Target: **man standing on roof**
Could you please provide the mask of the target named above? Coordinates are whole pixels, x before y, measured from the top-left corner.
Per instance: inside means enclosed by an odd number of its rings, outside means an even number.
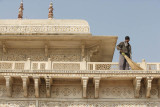
[[[121,51],[120,52],[119,61],[119,69],[122,70],[129,70],[129,64],[128,63],[122,54],[123,53],[125,53],[130,59],[131,57],[131,45],[129,44],[130,38],[131,37],[127,36],[126,35],[125,40],[124,42],[120,42],[117,46],[117,50]]]

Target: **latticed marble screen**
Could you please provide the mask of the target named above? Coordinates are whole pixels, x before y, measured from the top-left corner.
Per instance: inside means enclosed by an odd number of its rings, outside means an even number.
[[[117,64],[96,64],[95,67],[96,70],[119,70],[119,65]]]
[[[53,63],[52,69],[53,68],[55,70],[80,70],[80,64],[72,63]]]
[[[26,58],[31,58],[32,61],[47,61],[49,57],[50,58],[54,61],[62,61],[67,62],[65,61],[75,62],[80,61],[82,60],[81,55],[81,50],[79,49],[49,49],[48,51],[48,55],[46,58],[44,49],[29,49],[25,48],[27,49],[9,49],[8,48],[7,53],[3,53],[1,49],[0,52],[0,60],[7,61],[25,61],[28,59]]]

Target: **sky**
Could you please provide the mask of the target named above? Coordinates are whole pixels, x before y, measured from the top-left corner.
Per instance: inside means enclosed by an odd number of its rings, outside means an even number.
[[[114,36],[118,36],[117,44],[122,41],[124,41],[125,35],[129,35],[131,39],[130,43],[132,47],[132,57],[135,62],[141,62],[143,58],[148,62],[160,62],[160,0],[53,0],[54,10],[54,19],[82,19],[87,20],[90,26],[91,32],[94,35]],[[24,18],[31,19],[48,19],[48,10],[51,0],[24,0]],[[18,13],[18,9],[20,5],[21,0],[0,0],[0,19],[17,19]],[[119,52],[115,49],[114,57],[112,62],[117,62],[119,59]]]

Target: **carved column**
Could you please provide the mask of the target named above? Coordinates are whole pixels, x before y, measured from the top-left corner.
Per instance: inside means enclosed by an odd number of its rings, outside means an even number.
[[[89,77],[82,77],[81,81],[83,88],[83,95],[82,93],[83,98],[86,98],[87,96],[87,89],[88,81]]]
[[[46,84],[46,97],[49,97],[47,98],[51,97],[51,90],[52,78],[48,76],[46,78],[45,76]]]
[[[8,97],[12,97],[12,82],[13,84],[12,77],[10,76],[4,76],[6,81],[7,94]]]
[[[153,78],[154,77],[147,77],[145,82],[146,90],[146,98],[149,98],[150,96],[151,87],[152,83],[151,85]]]
[[[39,96],[39,90],[40,78],[38,77],[33,77],[34,79],[34,83],[35,93],[35,97],[38,98]]]
[[[28,97],[28,90],[29,80],[28,76],[21,76],[23,83],[23,85],[24,97]]]
[[[95,88],[95,98],[98,98],[99,96],[99,89],[100,81],[101,77],[95,77],[94,76],[93,81]]]
[[[29,58],[27,58],[27,61],[25,65],[25,69],[27,70],[31,70],[31,59]]]
[[[140,90],[142,77],[137,77],[133,80],[134,92],[135,98],[139,98]]]

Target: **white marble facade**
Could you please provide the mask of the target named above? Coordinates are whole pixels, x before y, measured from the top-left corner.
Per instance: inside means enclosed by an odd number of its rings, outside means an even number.
[[[160,63],[151,63],[143,61],[138,64],[145,70],[139,71],[135,71],[131,70],[123,71],[118,70],[118,62],[112,62],[113,56],[117,39],[117,36],[91,36],[88,22],[81,20],[31,20],[0,20],[0,44],[0,107],[160,107]]]

